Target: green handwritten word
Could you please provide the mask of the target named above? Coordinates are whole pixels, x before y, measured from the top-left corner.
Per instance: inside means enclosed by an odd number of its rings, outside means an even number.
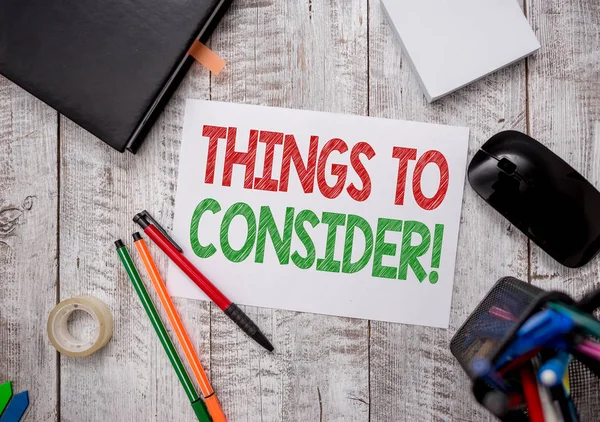
[[[195,254],[202,259],[209,258],[218,253],[217,242],[223,255],[230,262],[239,263],[250,259],[260,264],[275,258],[280,265],[293,265],[304,270],[313,268],[317,271],[350,274],[357,273],[369,267],[372,277],[406,280],[411,272],[421,283],[428,277],[430,284],[437,284],[439,277],[437,270],[442,260],[444,225],[436,224],[432,232],[427,225],[419,221],[379,218],[374,229],[366,219],[357,215],[328,212],[323,212],[320,216],[310,210],[297,210],[292,207],[287,207],[282,221],[276,221],[270,206],[262,206],[257,211],[244,202],[235,203],[224,211],[218,201],[207,197],[197,205],[190,222],[190,243]],[[200,229],[202,217],[207,213],[221,216],[219,239],[205,239]],[[230,236],[234,235],[231,225],[235,218],[242,218],[247,228],[242,246],[237,249],[231,245]],[[317,245],[310,234],[322,225],[327,234],[324,245]],[[384,265],[384,257],[397,257],[397,265]],[[386,236],[398,232],[399,244],[387,241]],[[293,238],[298,239],[302,245],[301,250],[292,250]],[[337,235],[343,229],[343,243],[336,243]],[[424,257],[431,250],[431,261],[426,264]],[[358,252],[356,239],[363,239],[359,244],[364,248]],[[336,253],[341,248],[341,260],[336,258]],[[267,251],[275,252],[271,256]]]

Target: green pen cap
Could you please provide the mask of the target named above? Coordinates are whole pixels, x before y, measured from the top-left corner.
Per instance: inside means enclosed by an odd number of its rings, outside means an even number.
[[[200,422],[212,422],[212,419],[209,414],[203,399],[199,399],[191,403],[191,405],[193,409],[196,416]]]

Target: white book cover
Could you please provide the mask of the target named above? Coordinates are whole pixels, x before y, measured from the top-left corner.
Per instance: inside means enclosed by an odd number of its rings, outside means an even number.
[[[188,100],[185,115],[172,238],[183,248],[185,256],[234,303],[246,305],[440,327],[448,327],[465,175],[469,132],[467,128],[357,116],[196,100]],[[167,280],[171,295],[196,299],[207,299],[202,291],[171,263]]]
[[[405,56],[414,70],[428,101],[434,101],[485,76],[524,58],[539,49],[540,45],[525,16],[516,0],[382,0],[384,8],[398,36]]]

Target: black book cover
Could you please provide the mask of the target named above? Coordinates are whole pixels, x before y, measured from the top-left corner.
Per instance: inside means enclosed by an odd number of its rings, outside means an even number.
[[[232,0],[0,0],[0,73],[119,151],[129,150],[135,152],[162,108],[183,77],[193,60],[186,52],[196,39],[206,40]]]

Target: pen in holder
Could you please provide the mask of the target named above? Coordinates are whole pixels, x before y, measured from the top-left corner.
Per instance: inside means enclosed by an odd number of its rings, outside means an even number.
[[[541,347],[535,347],[522,354],[511,354],[518,342],[518,337],[532,320],[540,318],[541,311],[557,306],[573,309],[586,318],[593,317],[593,313],[600,305],[600,291],[588,295],[578,303],[564,293],[544,290],[512,277],[506,277],[499,280],[463,324],[451,340],[451,351],[471,380],[473,393],[477,401],[503,421],[524,421],[535,420],[527,406],[525,386],[519,371],[526,365],[534,365],[550,353],[567,348],[573,357],[568,364],[568,369],[570,389],[563,394],[577,409],[581,421],[594,420],[600,411],[600,361],[580,352],[573,347],[574,343],[591,340],[600,340],[588,332],[584,333],[566,329],[560,340],[553,340]],[[556,327],[549,322],[543,327]]]

